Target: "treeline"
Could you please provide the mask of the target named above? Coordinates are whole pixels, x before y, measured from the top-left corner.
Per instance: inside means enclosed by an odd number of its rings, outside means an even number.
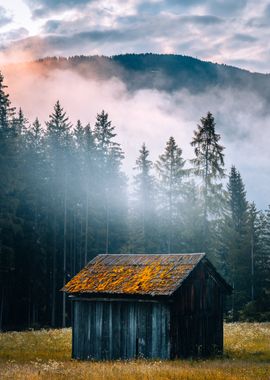
[[[120,145],[114,127],[105,111],[98,114],[93,125],[82,125],[79,120],[73,127],[58,100],[44,126],[37,119],[31,125],[20,108],[18,112],[12,107],[3,78],[0,74],[0,167],[1,172],[0,195],[0,329],[48,326],[64,326],[70,323],[71,311],[65,295],[58,290],[93,257],[101,253],[157,253],[206,252],[218,269],[234,287],[234,293],[227,306],[227,317],[234,320],[245,318],[264,320],[269,319],[270,243],[270,208],[264,212],[257,210],[254,203],[248,203],[244,186],[240,173],[235,167],[231,168],[226,186],[224,158],[224,148],[220,143],[220,136],[216,133],[214,117],[210,112],[202,118],[194,134],[191,144],[194,149],[194,158],[188,161],[183,158],[182,151],[172,136],[168,139],[163,152],[155,163],[151,161],[147,147],[143,143],[135,164],[132,191],[128,190],[128,180],[122,169],[124,154]]]

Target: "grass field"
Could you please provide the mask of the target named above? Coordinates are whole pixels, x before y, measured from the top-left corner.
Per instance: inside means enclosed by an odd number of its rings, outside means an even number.
[[[0,379],[21,380],[57,379],[84,380],[100,380],[104,379],[127,380],[131,379],[138,380],[220,380],[256,380],[270,380],[270,323],[259,324],[255,323],[225,324],[225,352],[223,358],[202,360],[148,361],[144,360],[130,361],[100,362],[82,362],[71,360],[71,329],[0,333]]]

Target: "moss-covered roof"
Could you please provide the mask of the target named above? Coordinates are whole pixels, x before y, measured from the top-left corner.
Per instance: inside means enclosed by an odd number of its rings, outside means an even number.
[[[70,294],[95,293],[117,294],[164,295],[171,295],[184,281],[205,255],[202,253],[196,253],[192,254],[136,254],[132,255],[122,254],[111,254],[99,255],[89,262],[88,265],[69,281],[62,290]]]

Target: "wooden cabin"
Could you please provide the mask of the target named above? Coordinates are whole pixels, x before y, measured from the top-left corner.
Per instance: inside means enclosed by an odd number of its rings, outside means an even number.
[[[136,358],[171,359],[181,357],[191,357],[206,356],[217,353],[223,353],[223,314],[224,296],[231,293],[232,289],[217,272],[214,267],[202,252],[195,254],[106,254],[97,256],[69,282],[63,289],[69,296],[73,303],[72,342],[72,357],[76,359],[94,360],[128,359]]]

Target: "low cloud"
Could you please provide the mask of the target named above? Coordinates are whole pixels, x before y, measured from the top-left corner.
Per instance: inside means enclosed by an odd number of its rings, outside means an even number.
[[[181,148],[186,159],[192,158],[193,152],[190,143],[194,130],[201,117],[209,110],[215,115],[217,132],[222,135],[222,143],[226,148],[226,165],[228,169],[234,163],[240,171],[246,184],[248,192],[248,198],[255,201],[259,207],[264,208],[269,201],[270,153],[266,146],[266,141],[270,141],[270,116],[267,103],[256,94],[228,89],[222,90],[215,88],[201,94],[191,94],[187,91],[182,90],[171,94],[155,90],[141,90],[130,93],[123,82],[116,78],[105,81],[97,78],[86,79],[79,73],[58,70],[48,71],[40,66],[33,64],[16,70],[16,66],[10,66],[5,69],[6,80],[12,100],[17,107],[21,106],[29,119],[33,121],[37,115],[44,124],[58,98],[74,124],[79,117],[85,125],[89,122],[94,125],[96,114],[104,109],[108,112],[111,120],[117,128],[118,138],[122,145],[126,156],[124,167],[125,171],[131,176],[135,161],[141,144],[145,142],[150,151],[152,160],[156,160],[163,150],[168,137],[173,135]]]

